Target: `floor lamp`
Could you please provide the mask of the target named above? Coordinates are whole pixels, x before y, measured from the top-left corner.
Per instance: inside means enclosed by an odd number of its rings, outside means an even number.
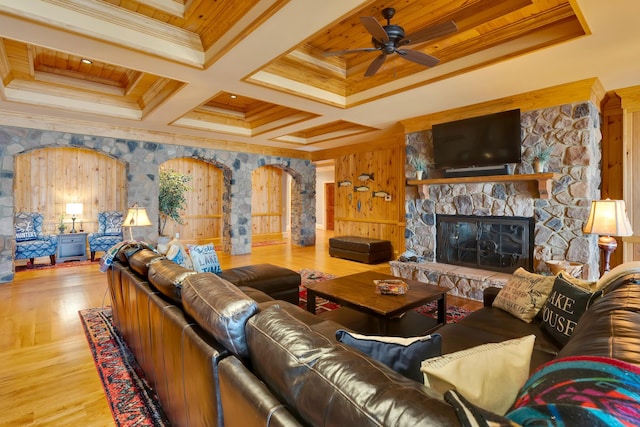
[[[134,227],[151,226],[152,224],[146,212],[146,208],[142,207],[138,207],[136,202],[131,208],[129,208],[126,216],[123,222],[123,226],[129,227],[130,233],[130,240],[133,240],[132,229]]]
[[[613,200],[607,199],[605,200],[592,201],[590,213],[587,221],[583,230],[585,234],[595,234],[599,235],[598,244],[604,255],[603,270],[602,274],[607,273],[610,269],[610,257],[617,247],[617,242],[614,236],[631,236],[633,232],[630,222],[626,213],[625,201],[621,200]]]

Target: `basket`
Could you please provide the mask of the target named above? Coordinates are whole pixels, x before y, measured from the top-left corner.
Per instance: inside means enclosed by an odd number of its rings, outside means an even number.
[[[549,260],[545,262],[549,267],[552,273],[556,275],[563,271],[568,274],[574,277],[579,277],[582,271],[583,264],[575,262],[571,262],[562,260]]]

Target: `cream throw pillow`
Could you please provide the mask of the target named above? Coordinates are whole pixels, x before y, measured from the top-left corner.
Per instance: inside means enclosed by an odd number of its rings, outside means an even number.
[[[473,348],[425,360],[421,364],[425,386],[443,395],[447,390],[455,390],[473,404],[487,410],[503,416],[514,402],[518,392],[529,376],[530,362],[536,335],[530,335],[525,337],[497,343],[484,344]]]
[[[513,274],[512,278],[508,281],[504,288],[500,290],[493,303],[492,306],[506,311],[529,324],[542,308],[550,293],[555,280],[555,276],[547,276],[531,273],[522,268],[518,268]]]

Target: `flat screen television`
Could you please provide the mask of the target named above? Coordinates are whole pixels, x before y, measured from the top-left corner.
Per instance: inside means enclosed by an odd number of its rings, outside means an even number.
[[[432,126],[435,165],[436,169],[481,167],[490,166],[498,166],[510,163],[521,163],[521,132],[520,109],[513,109],[508,111],[439,124]]]

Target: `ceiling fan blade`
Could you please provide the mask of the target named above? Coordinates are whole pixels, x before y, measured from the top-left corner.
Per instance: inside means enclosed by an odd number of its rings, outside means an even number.
[[[376,48],[371,47],[373,48],[362,48],[347,50],[335,51],[329,52],[325,52],[324,51],[323,56],[327,57],[334,56],[340,56],[340,55],[356,53],[367,52],[376,51],[380,49]]]
[[[425,42],[426,41],[444,36],[455,32],[458,30],[457,25],[452,21],[441,23],[426,27],[411,34],[407,35],[404,39],[399,42],[399,45],[407,45]]]
[[[382,43],[389,42],[389,37],[385,30],[379,22],[373,17],[367,16],[363,17],[360,17],[360,21],[365,28],[372,36],[376,40]]]
[[[366,77],[370,77],[374,75],[380,68],[384,62],[386,58],[387,55],[385,53],[381,53],[377,58],[373,60],[366,71],[364,75]]]
[[[412,50],[395,50],[399,55],[405,59],[426,66],[431,67],[437,65],[440,61],[439,59],[427,54],[418,51]]]

